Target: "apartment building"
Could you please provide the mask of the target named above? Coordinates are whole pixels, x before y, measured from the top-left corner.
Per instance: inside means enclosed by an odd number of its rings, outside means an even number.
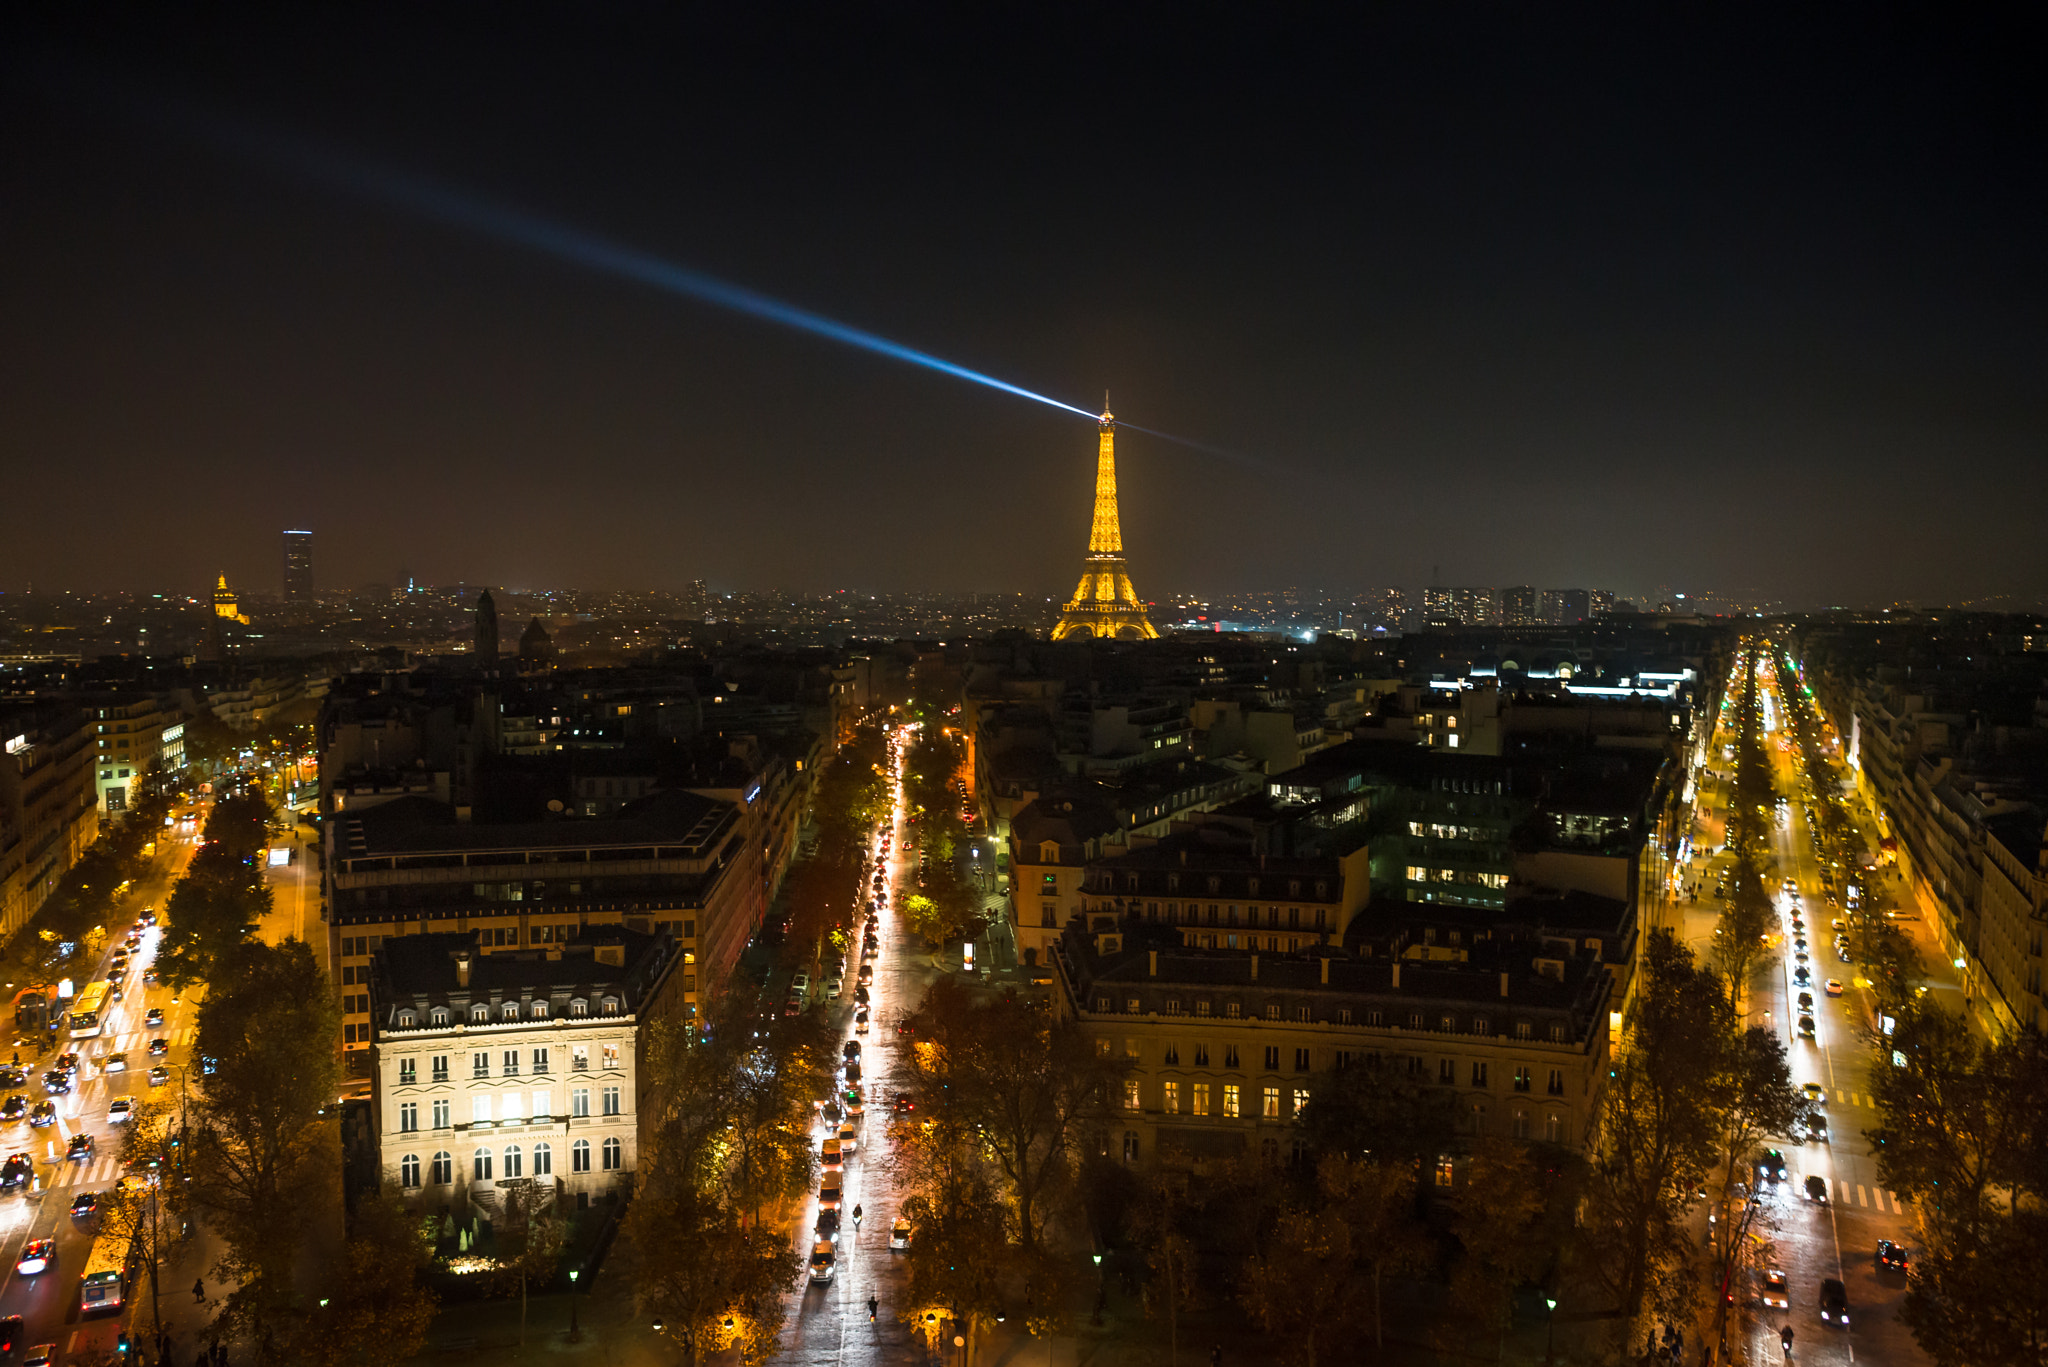
[[[426,1212],[501,1216],[509,1188],[539,1187],[578,1207],[628,1191],[638,1161],[637,1120],[642,1108],[643,1046],[649,1024],[684,1008],[677,989],[684,967],[673,937],[604,926],[536,949],[484,953],[478,932],[417,934],[391,939],[373,954],[368,976],[372,1020],[372,1120],[382,1182]]]
[[[168,695],[88,695],[81,700],[93,716],[96,803],[103,813],[114,814],[124,811],[133,792],[153,766],[167,773],[183,766],[183,709]]]
[[[1566,941],[1508,938],[1480,928],[1462,945],[1427,951],[1418,940],[1397,956],[1355,957],[1339,952],[1284,956],[1192,948],[1163,931],[1137,927],[1092,935],[1077,925],[1054,952],[1056,1009],[1093,1039],[1100,1053],[1130,1061],[1110,1142],[1128,1165],[1194,1169],[1251,1155],[1272,1164],[1290,1158],[1300,1142],[1296,1123],[1321,1074],[1370,1059],[1395,1064],[1453,1097],[1462,1140],[1493,1134],[1573,1148],[1588,1144],[1606,1073],[1614,982],[1595,952],[1574,953]],[[1432,1181],[1454,1186],[1461,1155],[1445,1153],[1435,1163]]]
[[[372,957],[407,935],[470,934],[480,954],[514,953],[577,941],[605,926],[672,936],[681,965],[680,1000],[687,1015],[725,983],[766,911],[760,851],[737,804],[693,793],[672,790],[643,799],[606,818],[561,818],[531,823],[491,824],[458,820],[456,808],[423,797],[404,797],[362,810],[345,809],[324,823],[329,960],[343,1001],[343,1048],[361,1052],[372,1044],[371,997]]]
[[[94,766],[96,737],[87,711],[69,703],[51,701],[0,706],[0,937],[10,936],[24,927],[99,833],[99,814]]]

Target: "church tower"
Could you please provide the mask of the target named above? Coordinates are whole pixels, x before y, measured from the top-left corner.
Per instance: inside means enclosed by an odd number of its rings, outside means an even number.
[[[1052,640],[1098,637],[1154,640],[1158,635],[1132,585],[1123,552],[1117,497],[1114,451],[1114,418],[1106,407],[1099,420],[1098,462],[1094,510],[1088,551],[1075,595],[1065,606],[1052,634]]]

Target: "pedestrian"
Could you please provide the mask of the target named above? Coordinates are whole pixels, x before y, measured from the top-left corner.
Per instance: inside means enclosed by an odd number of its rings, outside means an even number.
[[[203,1304],[205,1297],[203,1278],[196,1278],[193,1288],[192,1287],[195,1303]]]

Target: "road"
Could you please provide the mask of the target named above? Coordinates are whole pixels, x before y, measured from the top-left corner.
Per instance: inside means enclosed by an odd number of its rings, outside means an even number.
[[[58,1052],[75,1049],[81,1059],[73,1092],[55,1098],[59,1116],[53,1125],[35,1130],[25,1121],[6,1122],[0,1141],[9,1153],[27,1153],[34,1162],[34,1188],[0,1196],[0,1315],[21,1315],[25,1322],[24,1343],[56,1343],[63,1360],[111,1348],[130,1313],[138,1325],[151,1323],[147,1278],[131,1289],[124,1313],[81,1320],[78,1305],[80,1282],[97,1232],[98,1216],[72,1218],[71,1201],[81,1192],[104,1192],[119,1178],[123,1125],[107,1120],[109,1104],[117,1097],[177,1099],[190,1060],[197,1004],[193,993],[176,1000],[168,989],[143,981],[155,953],[159,931],[147,928],[123,976],[124,997],[108,1006],[99,1036],[72,1040],[65,1031],[54,1049],[21,1048],[21,1062],[31,1066],[26,1086],[14,1089],[32,1102],[45,1097],[41,1073]],[[95,976],[104,979],[112,952],[145,906],[161,909],[192,850],[193,834],[203,813],[161,845],[155,868],[124,897],[107,946],[95,965]],[[29,1276],[16,1271],[22,1250],[31,1239],[55,1238],[56,1259],[48,1271]],[[73,1134],[91,1136],[92,1154],[83,1161],[64,1157]],[[167,1065],[168,1081],[152,1086],[147,1072],[152,1062]],[[174,1298],[190,1303],[188,1283],[181,1289],[165,1284],[167,1309]],[[202,1235],[199,1248],[187,1245],[188,1261],[202,1265],[207,1255]],[[151,1040],[167,1040],[168,1053],[155,1059],[147,1054]],[[145,1013],[152,1007],[163,1011],[162,1026],[145,1026]],[[127,1067],[107,1068],[118,1054]]]
[[[888,1172],[889,1099],[916,1088],[907,1044],[896,1033],[896,1022],[916,1007],[939,968],[921,940],[904,930],[896,909],[915,877],[903,804],[900,750],[892,750],[897,770],[893,812],[888,824],[893,848],[883,861],[889,897],[879,913],[879,951],[870,988],[870,1031],[855,1034],[853,1004],[845,998],[828,1006],[848,1037],[861,1040],[865,1115],[857,1124],[859,1144],[845,1168],[844,1208],[835,1275],[829,1284],[802,1283],[788,1305],[789,1323],[775,1361],[794,1364],[866,1364],[920,1362],[924,1357],[911,1328],[902,1321],[904,1272],[887,1245],[899,1199]],[[818,1214],[817,1199],[805,1203],[798,1246],[808,1254]],[[875,1323],[869,1324],[866,1302],[872,1295],[880,1304]],[[856,1231],[849,1212],[861,1205],[864,1218]],[[821,1121],[814,1134],[820,1144],[831,1133]]]
[[[1777,891],[1780,935],[1750,984],[1750,1021],[1791,1037],[1787,1053],[1794,1082],[1821,1086],[1830,1134],[1825,1141],[1772,1140],[1784,1155],[1787,1177],[1767,1187],[1767,1259],[1788,1274],[1790,1309],[1765,1312],[1756,1283],[1739,1292],[1730,1337],[1735,1362],[1783,1362],[1778,1331],[1789,1323],[1795,1332],[1795,1362],[1917,1364],[1928,1360],[1897,1315],[1907,1287],[1903,1275],[1877,1272],[1874,1249],[1880,1237],[1917,1247],[1917,1229],[1912,1206],[1880,1185],[1866,1130],[1877,1124],[1869,1082],[1874,1056],[1867,1039],[1872,1013],[1868,989],[1832,947],[1834,909],[1824,900],[1819,867],[1803,808],[1804,778],[1771,669],[1761,670],[1766,744],[1775,789],[1786,798],[1774,832],[1771,883]],[[1679,903],[1685,938],[1703,955],[1710,944],[1720,907],[1709,895],[1717,872],[1731,862],[1724,857],[1696,861],[1700,901]],[[1847,1332],[1820,1319],[1818,1301],[1821,1279],[1838,1276],[1847,1288],[1851,1322]],[[1810,1040],[1796,1034],[1801,991],[1812,993],[1814,1033]],[[1803,918],[1811,986],[1797,983],[1799,930],[1793,918]],[[1735,738],[1732,727],[1715,736],[1714,762],[1725,767]],[[1825,1180],[1830,1199],[1823,1205],[1805,1199],[1804,1186],[1809,1175]],[[1710,778],[1704,791],[1726,809],[1726,784]],[[1842,983],[1841,997],[1826,994],[1830,978]]]

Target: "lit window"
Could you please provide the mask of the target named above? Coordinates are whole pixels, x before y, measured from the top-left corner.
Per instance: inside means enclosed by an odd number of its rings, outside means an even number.
[[[1192,1113],[1197,1116],[1207,1116],[1210,1112],[1210,1084],[1197,1082],[1192,1085]]]
[[[1177,1114],[1179,1110],[1179,1082],[1174,1080],[1167,1080],[1162,1085],[1162,1109],[1169,1114]]]
[[[1124,1109],[1135,1111],[1141,1109],[1140,1090],[1140,1083],[1136,1080],[1127,1080],[1124,1085]]]
[[[1280,1089],[1276,1086],[1268,1086],[1262,1089],[1262,1117],[1269,1119],[1278,1119],[1280,1114]]]
[[[1224,1084],[1223,1089],[1223,1115],[1228,1118],[1238,1118],[1240,1114],[1240,1087],[1236,1084]]]

